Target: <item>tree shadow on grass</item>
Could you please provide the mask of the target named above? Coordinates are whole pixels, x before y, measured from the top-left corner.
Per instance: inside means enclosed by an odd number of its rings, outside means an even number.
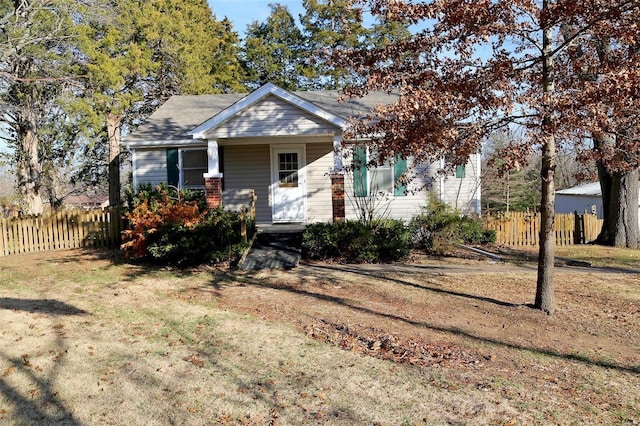
[[[187,277],[202,271],[200,268],[191,268],[169,267],[155,264],[143,261],[135,260],[126,258],[121,250],[115,249],[77,249],[76,251],[88,260],[98,260],[108,262],[109,267],[121,267],[124,273],[120,281],[131,282],[142,277],[152,275],[161,271],[171,271],[176,277]],[[79,261],[77,256],[67,255],[69,256],[57,257],[51,261],[60,263],[74,263]]]
[[[0,297],[0,309],[15,310],[28,312],[32,313],[39,312],[51,315],[85,315],[87,312],[72,305],[53,299],[22,299],[16,298]]]
[[[422,328],[464,337],[474,341],[561,359],[575,361],[588,365],[602,367],[630,373],[640,373],[640,365],[630,366],[620,365],[614,362],[594,359],[581,354],[565,353],[556,350],[533,347],[500,340],[493,338],[476,335],[456,327],[447,327],[414,320],[386,312],[382,312],[363,306],[358,305],[347,299],[294,287],[283,283],[271,283],[268,278],[261,278],[252,273],[244,276],[237,276],[236,280],[247,286],[254,286],[287,292],[335,304],[365,314],[386,318]],[[428,291],[447,294],[458,297],[468,298],[508,308],[516,308],[524,306],[494,299],[447,290],[419,285],[411,282],[370,272],[359,271],[356,266],[347,267],[326,265],[318,266],[314,264],[313,268],[319,270],[321,278],[326,279],[327,272],[322,273],[322,269],[349,272],[383,280],[388,280],[397,284],[405,285]],[[313,274],[306,274],[311,278],[319,278]]]
[[[54,387],[55,381],[64,365],[64,355],[67,351],[62,336],[58,336],[53,346],[49,348],[49,354],[55,354],[53,366],[48,375],[39,374],[37,368],[31,365],[26,354],[19,357],[10,356],[0,349],[0,360],[5,360],[10,366],[0,377],[0,394],[4,396],[14,409],[10,415],[14,424],[30,425],[35,424],[78,426],[82,424],[64,404]],[[9,383],[13,374],[19,374],[27,378],[31,388],[28,392],[23,392]],[[3,418],[4,413],[0,417],[0,422]]]
[[[313,265],[308,267],[313,270],[314,269],[326,270],[334,272],[345,272],[378,279],[382,279],[403,285],[423,290],[465,298],[486,302],[506,307],[519,307],[523,305],[482,296],[474,295],[436,287],[423,285],[395,278],[391,278],[389,274],[394,272],[384,273],[363,270],[357,266],[349,265],[336,266],[328,265]]]

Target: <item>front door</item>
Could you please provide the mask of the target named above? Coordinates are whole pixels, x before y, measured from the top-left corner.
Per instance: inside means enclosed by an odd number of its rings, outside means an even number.
[[[306,190],[305,167],[305,153],[304,146],[296,146],[294,147],[273,147],[272,152],[272,218],[273,222],[304,222],[306,215]]]

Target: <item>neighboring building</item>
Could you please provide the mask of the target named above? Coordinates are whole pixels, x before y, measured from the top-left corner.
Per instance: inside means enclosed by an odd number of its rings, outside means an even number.
[[[603,219],[603,208],[600,183],[596,182],[581,185],[557,191],[556,192],[556,212],[561,213],[572,213],[576,211],[579,213],[587,212],[596,214],[599,219]],[[640,214],[640,205],[639,207],[639,216]],[[640,199],[640,190],[639,197]]]
[[[584,184],[561,190],[556,191],[556,204],[555,209],[557,213],[571,213],[575,212],[582,213],[586,212],[596,214],[600,220],[603,218],[603,207],[602,203],[601,190],[599,182]]]
[[[85,209],[104,208],[108,207],[109,203],[109,199],[108,195],[82,194],[72,194],[63,199],[63,206],[68,209],[79,208]]]
[[[166,183],[181,188],[205,188],[209,206],[221,205],[234,211],[247,203],[249,189],[256,193],[256,219],[258,223],[305,223],[358,218],[358,209],[364,204],[375,204],[380,215],[408,220],[427,204],[429,190],[436,192],[440,198],[467,214],[480,214],[480,155],[473,155],[466,167],[458,167],[454,175],[441,176],[436,173],[442,164],[414,165],[410,159],[391,159],[376,169],[357,168],[351,173],[344,172],[353,161],[363,161],[372,154],[369,149],[350,148],[348,142],[342,143],[342,134],[350,118],[366,113],[375,105],[393,102],[393,98],[386,94],[375,94],[367,97],[338,102],[338,91],[290,92],[270,83],[249,94],[228,94],[172,97],[125,139],[126,145],[132,154],[133,185]],[[413,178],[407,185],[401,184],[399,178],[407,169]]]

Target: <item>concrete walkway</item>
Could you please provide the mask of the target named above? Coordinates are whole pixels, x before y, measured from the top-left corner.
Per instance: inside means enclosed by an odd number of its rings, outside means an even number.
[[[297,267],[300,261],[301,255],[302,232],[304,228],[296,228],[290,229],[269,227],[268,229],[258,229],[258,233],[248,254],[239,266],[242,270],[271,269],[291,269]]]

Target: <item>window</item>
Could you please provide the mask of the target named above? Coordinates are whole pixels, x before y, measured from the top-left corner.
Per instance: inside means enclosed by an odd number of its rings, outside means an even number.
[[[466,170],[464,165],[457,165],[456,168],[456,178],[465,178],[466,176]]]
[[[357,146],[354,150],[354,192],[356,197],[362,197],[381,192],[388,192],[392,193],[396,196],[406,196],[406,185],[399,181],[407,169],[407,161],[399,156],[380,165],[374,168],[367,168],[367,151],[365,147]]]
[[[182,188],[197,188],[204,187],[204,179],[203,174],[208,171],[208,157],[206,149],[167,149],[167,184]]]
[[[294,152],[289,153],[278,153],[278,179],[280,188],[293,188],[298,187],[298,153]]]

